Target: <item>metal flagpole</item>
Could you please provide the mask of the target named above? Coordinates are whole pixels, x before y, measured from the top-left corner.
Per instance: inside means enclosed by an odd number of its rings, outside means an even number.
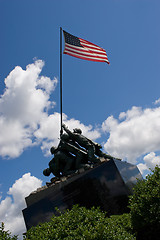
[[[60,113],[61,121],[60,136],[61,136],[63,132],[62,125],[62,29],[60,26]]]

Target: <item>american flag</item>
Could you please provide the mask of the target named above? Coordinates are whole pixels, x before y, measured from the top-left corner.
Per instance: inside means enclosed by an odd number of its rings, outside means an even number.
[[[107,57],[106,51],[102,48],[92,43],[81,38],[76,37],[63,30],[65,41],[65,48],[63,53],[66,54],[70,55],[74,57],[80,58],[86,60],[100,62],[106,62],[109,64],[110,64]]]

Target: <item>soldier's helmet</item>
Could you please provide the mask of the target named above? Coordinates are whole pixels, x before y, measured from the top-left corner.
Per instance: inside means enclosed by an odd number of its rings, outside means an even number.
[[[54,154],[56,150],[56,147],[52,146],[50,149],[51,154]]]
[[[74,131],[72,132],[82,134],[82,130],[78,128],[76,128],[72,130]]]
[[[46,176],[49,176],[51,172],[49,168],[43,170],[43,174]]]

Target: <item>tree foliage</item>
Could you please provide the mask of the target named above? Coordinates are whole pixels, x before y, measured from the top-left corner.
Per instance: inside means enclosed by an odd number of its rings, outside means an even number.
[[[14,235],[15,236],[11,236],[11,233],[9,231],[5,231],[4,228],[4,224],[2,221],[0,228],[0,240],[17,240],[18,238],[18,237]]]
[[[49,240],[53,240],[57,239],[59,240],[63,239],[70,240],[80,240],[78,239],[93,240],[105,239],[112,240],[134,240],[135,238],[132,231],[129,214],[125,214],[120,216],[111,216],[110,218],[106,217],[104,213],[98,209],[94,208],[89,210],[84,207],[78,207],[76,204],[71,210],[67,210],[64,214],[60,214],[60,216],[53,216],[50,222],[44,223],[32,228],[27,232],[26,237],[27,240],[43,240],[41,239]]]
[[[160,169],[157,165],[153,171],[152,169],[152,173],[147,176],[145,180],[138,181],[134,188],[134,193],[130,198],[131,219],[134,230],[138,233],[137,235],[137,239],[159,239],[160,233]]]

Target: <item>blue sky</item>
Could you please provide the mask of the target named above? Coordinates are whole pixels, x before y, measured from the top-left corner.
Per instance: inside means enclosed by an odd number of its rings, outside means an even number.
[[[0,142],[0,220],[6,222],[6,226],[14,233],[24,232],[24,224],[20,212],[24,206],[24,197],[50,179],[43,176],[42,172],[52,157],[48,154],[49,147],[57,144],[59,135],[59,104],[59,33],[60,27],[72,34],[92,42],[98,45],[106,50],[110,64],[86,61],[65,55],[63,57],[63,105],[64,121],[71,130],[75,127],[80,127],[85,135],[102,144],[105,152],[137,165],[144,176],[148,173],[149,169],[160,163],[160,110],[159,106],[160,100],[160,80],[160,58],[160,34],[159,27],[160,17],[159,12],[160,4],[159,0],[88,0],[84,1],[64,0],[25,0],[0,0],[0,105],[0,127],[1,131]],[[15,227],[12,220],[16,217],[19,228]]]

